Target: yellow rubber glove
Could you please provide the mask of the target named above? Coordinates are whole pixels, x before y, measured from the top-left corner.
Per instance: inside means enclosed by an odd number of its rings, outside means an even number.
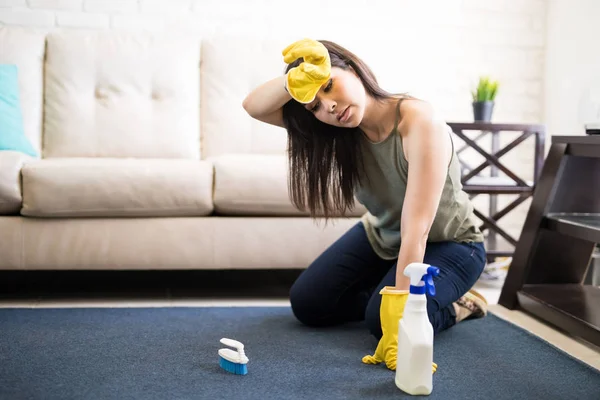
[[[287,73],[286,80],[286,89],[295,100],[301,103],[306,104],[312,102],[315,98],[322,85],[328,81],[330,77],[331,67],[329,52],[322,43],[311,39],[302,39],[291,44],[283,50],[284,62],[289,64],[299,58],[303,58],[303,62],[298,66],[293,68]]]
[[[379,342],[374,355],[367,355],[362,358],[362,362],[366,364],[378,364],[385,361],[387,368],[391,370],[396,370],[398,339],[398,327],[400,319],[402,318],[406,302],[409,294],[409,290],[396,290],[391,286],[385,286],[380,292],[382,298],[380,308],[380,316],[382,331],[383,334]],[[437,364],[433,363],[432,368],[432,373],[435,373],[437,369]]]

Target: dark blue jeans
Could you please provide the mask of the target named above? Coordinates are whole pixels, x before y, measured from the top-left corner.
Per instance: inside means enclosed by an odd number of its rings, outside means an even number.
[[[370,331],[378,340],[382,335],[379,312],[381,301],[380,290],[385,286],[395,286],[396,260],[383,260],[373,250],[368,240],[363,225],[359,222],[322,253],[298,278],[291,288],[290,299],[292,310],[298,320],[309,326],[330,326],[355,321],[365,321]],[[480,276],[486,263],[486,252],[482,243],[461,243],[449,242],[428,242],[423,261],[439,268],[441,273],[434,279],[437,294],[433,297],[427,296],[428,315],[436,334],[454,325],[457,318],[452,304],[474,286]]]

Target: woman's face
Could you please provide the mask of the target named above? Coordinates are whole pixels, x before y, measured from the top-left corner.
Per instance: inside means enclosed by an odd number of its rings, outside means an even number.
[[[353,128],[358,126],[363,118],[366,101],[366,93],[361,81],[352,69],[346,70],[332,66],[330,80],[323,84],[316,97],[311,103],[305,105],[305,108],[310,111],[321,121],[328,124],[341,127]]]

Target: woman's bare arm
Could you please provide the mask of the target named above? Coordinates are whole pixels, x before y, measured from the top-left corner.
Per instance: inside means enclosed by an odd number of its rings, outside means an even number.
[[[242,104],[247,113],[253,118],[277,126],[284,127],[282,109],[283,105],[292,99],[290,95],[284,88],[286,76],[282,75],[266,82],[255,88],[247,95]]]
[[[432,109],[426,102],[411,102],[411,106],[406,108],[406,112],[402,122],[403,142],[406,152],[407,159],[410,164],[407,187],[401,218],[401,241],[402,245],[399,254],[396,278],[396,285],[398,289],[407,290],[410,283],[409,278],[404,276],[403,272],[406,266],[412,262],[423,262],[428,235],[439,205],[452,154],[450,138],[444,123],[436,118]]]

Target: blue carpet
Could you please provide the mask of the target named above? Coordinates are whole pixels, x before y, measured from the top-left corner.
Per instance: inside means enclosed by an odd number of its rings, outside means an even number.
[[[383,366],[362,365],[361,357],[374,351],[376,342],[360,323],[337,328],[311,329],[297,323],[288,307],[263,308],[166,308],[0,309],[0,399],[145,399],[394,399],[411,398],[394,387],[394,373]],[[463,322],[436,337],[434,359],[439,365],[430,399],[593,399],[600,400],[600,373],[523,330],[490,314],[484,319]],[[248,375],[238,376],[227,373],[218,366],[218,352],[221,336],[243,341],[250,359]]]

